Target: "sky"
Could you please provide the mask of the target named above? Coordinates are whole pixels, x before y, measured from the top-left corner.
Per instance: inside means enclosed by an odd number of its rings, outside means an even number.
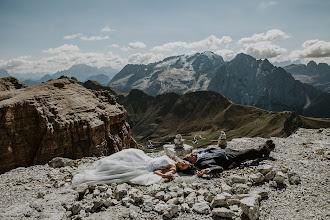
[[[169,56],[199,52],[210,51],[220,55],[227,61],[231,60],[239,53],[246,53],[258,59],[268,59],[272,62],[299,61],[305,64],[311,60],[330,64],[330,0],[224,0],[168,0],[164,1],[156,0],[51,0],[0,0],[0,69],[4,69],[11,73],[53,73],[67,69],[76,64],[85,64],[97,67],[111,67],[119,70],[127,64],[145,64],[159,61]]]

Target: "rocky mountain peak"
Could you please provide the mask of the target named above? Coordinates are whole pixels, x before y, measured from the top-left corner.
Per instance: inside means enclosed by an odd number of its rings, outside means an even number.
[[[307,65],[307,67],[312,68],[316,68],[317,66],[316,62],[314,61],[310,61]]]
[[[26,85],[22,83],[14,77],[10,77],[12,76],[8,77],[0,78],[0,91],[14,90],[19,89],[25,88],[27,87]]]

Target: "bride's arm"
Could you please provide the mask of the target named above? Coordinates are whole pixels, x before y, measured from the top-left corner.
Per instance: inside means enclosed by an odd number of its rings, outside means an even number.
[[[173,179],[174,177],[174,175],[172,174],[176,173],[176,166],[174,164],[170,164],[162,167],[169,169],[165,172],[160,170],[155,171],[154,174],[156,174],[164,178]]]

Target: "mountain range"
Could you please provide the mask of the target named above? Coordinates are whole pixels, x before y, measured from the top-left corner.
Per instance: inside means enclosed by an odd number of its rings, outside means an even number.
[[[325,63],[321,63],[317,64],[313,61],[310,61],[307,65],[301,64],[294,64],[283,67],[286,71],[293,75],[294,78],[304,83],[306,83],[314,86],[326,92],[330,92],[330,67],[329,65]]]
[[[127,65],[116,75],[110,81],[109,85],[120,92],[127,93],[134,88],[139,89],[153,96],[170,92],[174,92],[181,94],[189,92],[205,90],[216,91],[226,96],[233,102],[238,104],[249,105],[268,110],[275,111],[294,111],[305,116],[322,117],[330,117],[330,94],[322,91],[310,85],[301,82],[297,80],[283,68],[272,65],[267,59],[263,60],[258,60],[251,56],[244,54],[239,54],[231,61],[225,62],[222,57],[211,52],[205,52],[188,55],[174,56],[165,59],[159,62],[146,65]]]
[[[206,146],[212,144],[212,140],[217,140],[221,130],[225,131],[228,139],[239,137],[268,137],[276,136],[285,137],[291,135],[298,127],[313,128],[330,127],[330,119],[317,119],[300,116],[296,113],[292,112],[272,112],[264,110],[251,106],[235,104],[226,97],[217,92],[211,91],[205,91],[189,92],[184,94],[168,93],[156,96],[151,96],[140,90],[132,89],[130,93],[126,96],[120,95],[116,98],[118,103],[123,105],[128,113],[128,122],[131,126],[133,137],[140,143],[146,143],[150,140],[165,142],[173,141],[175,135],[179,133],[183,135],[186,139],[193,140],[195,136],[200,137],[199,135],[207,139],[201,139],[197,142],[201,146]]]

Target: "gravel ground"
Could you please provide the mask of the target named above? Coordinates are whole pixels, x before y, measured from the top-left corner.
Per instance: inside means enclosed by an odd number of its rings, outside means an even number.
[[[250,175],[257,172],[258,167],[265,165],[270,165],[276,170],[295,172],[301,179],[301,183],[297,185],[289,183],[288,179],[285,179],[284,184],[273,188],[268,181],[250,185],[250,190],[261,189],[268,192],[268,196],[260,201],[260,214],[259,219],[330,219],[330,162],[329,158],[330,146],[330,129],[299,129],[296,133],[287,138],[270,138],[276,143],[276,148],[271,154],[271,158],[256,164],[239,169],[239,168],[223,172],[219,177],[212,177],[198,178],[194,176],[177,175],[175,180],[168,182],[163,181],[160,185],[170,188],[184,185],[191,186],[194,190],[205,189],[209,191],[220,189],[221,184],[230,182],[233,174],[243,177],[248,180]],[[85,158],[74,162],[75,166],[68,166],[60,168],[53,168],[47,165],[41,165],[24,168],[18,168],[0,175],[0,219],[126,219],[165,219],[165,216],[155,211],[144,211],[141,205],[131,205],[126,207],[120,203],[111,205],[86,214],[85,211],[80,211],[79,215],[73,215],[70,207],[80,199],[77,192],[71,188],[71,179],[74,174],[83,170],[99,158]],[[262,138],[240,138],[228,142],[228,147],[235,149],[244,149],[257,146],[267,140]],[[171,218],[176,219],[222,219],[211,215],[213,213],[198,214],[194,211],[189,212],[179,211]],[[95,202],[99,197],[88,194],[84,199],[79,201],[83,207],[87,207],[91,201]],[[146,195],[151,195],[151,186],[131,186]],[[237,210],[234,219],[246,219],[247,217],[241,214],[242,210]],[[116,188],[117,184],[113,184],[108,187],[112,193]],[[163,154],[163,151],[149,155],[155,157]]]

